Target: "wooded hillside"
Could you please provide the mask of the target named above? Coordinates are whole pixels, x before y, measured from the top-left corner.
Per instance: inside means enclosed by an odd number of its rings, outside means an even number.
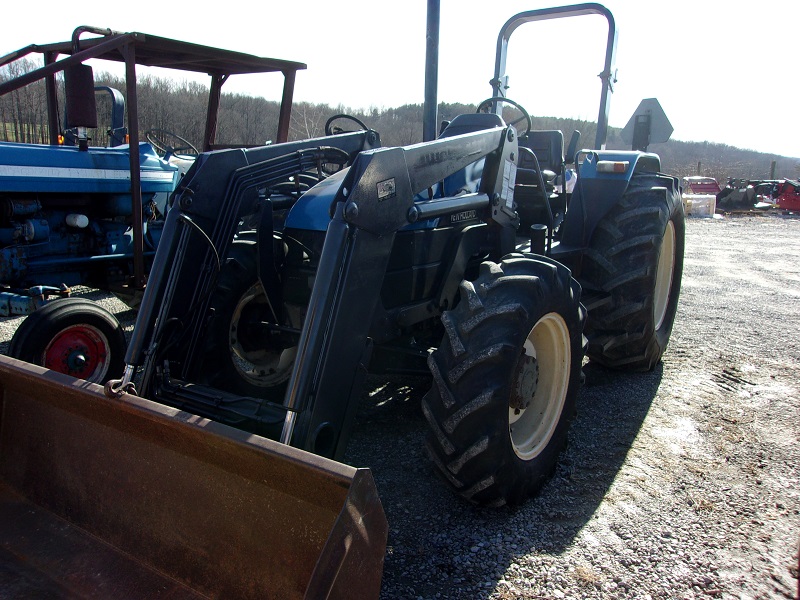
[[[666,143],[652,144],[648,150],[660,154],[664,171],[676,176],[701,175],[714,177],[723,185],[729,178],[764,179],[771,177],[771,165],[775,162],[774,178],[800,178],[800,158],[781,157],[710,142],[685,142],[672,140]],[[140,131],[156,128],[172,131],[199,146],[205,124],[205,104],[208,89],[202,84],[144,75],[138,81]],[[423,105],[415,104],[386,109],[356,109],[345,106],[296,102],[293,108],[290,133],[292,139],[323,136],[325,123],[330,116],[341,113],[351,114],[380,133],[383,145],[406,145],[422,141]],[[279,106],[277,102],[241,94],[223,94],[218,125],[217,144],[260,145],[273,140],[277,125]],[[48,138],[43,82],[0,97],[0,140],[46,143]],[[582,147],[593,146],[597,123],[587,121],[549,117],[533,117],[534,129],[562,129],[567,140],[575,129],[582,131]],[[476,104],[443,104],[439,105],[439,121],[448,120],[461,113],[475,112]],[[0,82],[37,67],[32,61],[23,60],[0,69]],[[97,84],[125,91],[124,79],[105,73],[98,73]],[[607,149],[630,149],[620,137],[620,128],[609,128]],[[110,123],[110,101],[100,94],[98,98],[99,123]],[[93,145],[106,144],[105,131],[102,126],[94,134]],[[342,121],[342,126],[353,125]]]

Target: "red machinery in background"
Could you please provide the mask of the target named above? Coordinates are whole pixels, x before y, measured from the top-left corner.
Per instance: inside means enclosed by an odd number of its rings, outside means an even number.
[[[723,210],[749,210],[753,208],[775,208],[792,211],[800,211],[800,182],[796,180],[785,179],[781,180],[746,180],[730,179],[724,189],[716,195],[717,207]]]
[[[778,183],[775,189],[774,201],[778,208],[788,210],[800,210],[800,181],[786,179],[782,182]]]

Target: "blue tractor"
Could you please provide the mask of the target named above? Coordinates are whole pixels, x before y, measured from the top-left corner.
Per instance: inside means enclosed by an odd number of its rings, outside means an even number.
[[[0,97],[44,80],[48,144],[0,142],[0,316],[26,315],[9,345],[8,353],[13,357],[98,383],[121,374],[126,343],[122,328],[113,314],[93,301],[71,296],[71,288],[79,284],[112,292],[133,307],[141,297],[168,208],[168,198],[199,151],[181,136],[153,128],[140,136],[137,101],[136,66],[161,67],[209,74],[211,82],[202,150],[214,150],[222,84],[233,74],[274,73],[284,76],[284,91],[276,140],[287,140],[295,74],[305,64],[259,57],[134,32],[122,33],[96,27],[78,27],[68,42],[28,46],[0,58],[0,68],[36,53],[43,57],[44,66],[0,83]],[[89,60],[111,61],[125,64],[126,94],[105,86],[96,87]],[[91,146],[92,136],[99,138],[96,94],[109,94],[112,108],[107,146]]]
[[[124,376],[106,385],[108,395],[136,389],[147,398],[339,460],[344,454],[366,374],[428,374],[433,382],[421,405],[429,425],[428,454],[445,481],[468,501],[483,505],[515,504],[536,493],[555,466],[575,410],[584,356],[615,369],[652,370],[667,346],[677,308],[683,258],[684,220],[678,180],[662,173],[656,154],[602,150],[616,31],[612,15],[598,3],[523,12],[509,21],[500,34],[493,94],[475,113],[456,116],[435,139],[407,147],[381,148],[379,135],[356,120],[354,132],[328,126],[327,137],[249,149],[201,153],[175,190],[126,356]],[[520,130],[503,120],[505,54],[510,33],[529,21],[594,13],[604,15],[610,24],[597,149],[579,150],[576,135],[565,153],[561,131],[535,132],[524,109]],[[555,185],[569,163],[578,170],[573,190]]]

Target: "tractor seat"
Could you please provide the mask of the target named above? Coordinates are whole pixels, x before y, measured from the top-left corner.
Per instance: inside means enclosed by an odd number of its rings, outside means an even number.
[[[561,172],[564,160],[564,154],[563,133],[559,130],[543,130],[539,131],[532,131],[526,136],[522,137],[519,141],[520,145],[528,148],[535,154],[542,171],[550,171],[557,174]],[[524,154],[522,154],[520,159],[524,158]]]
[[[458,115],[449,122],[441,133],[439,138],[451,137],[457,135],[490,129],[496,127],[504,127],[505,124],[499,115],[492,113],[469,113]]]

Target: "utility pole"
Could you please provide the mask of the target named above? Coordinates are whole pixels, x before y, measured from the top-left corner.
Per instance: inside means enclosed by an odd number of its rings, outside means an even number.
[[[438,61],[439,39],[440,5],[440,0],[428,0],[427,5],[426,57],[425,76],[425,88],[423,118],[423,142],[431,141],[436,139],[437,135],[438,111]]]

